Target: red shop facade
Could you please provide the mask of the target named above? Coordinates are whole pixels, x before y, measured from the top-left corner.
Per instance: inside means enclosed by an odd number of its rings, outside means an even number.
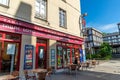
[[[72,63],[74,59],[74,54],[76,49],[82,48],[83,38],[82,38],[61,32],[46,28],[30,23],[19,20],[12,18],[1,15],[0,16],[0,72],[8,72],[10,71],[11,59],[12,59],[11,52],[9,55],[8,50],[8,46],[13,45],[11,46],[15,46],[14,63],[13,67],[14,66],[13,70],[22,70],[25,63],[24,60],[21,60],[23,56],[24,51],[22,47],[24,47],[25,46],[24,41],[25,37],[23,37],[23,35],[32,36],[36,38],[35,42],[33,55],[35,55],[32,60],[33,60],[33,64],[32,62],[33,68],[47,68],[48,66],[48,63],[51,63],[50,65],[53,63],[49,62],[51,57],[50,58],[51,51],[48,49],[50,49],[49,44],[49,40],[53,40],[56,42],[55,55],[55,64],[54,64],[58,69],[64,67],[65,64],[69,62],[70,63]],[[8,69],[10,70],[5,70],[4,68],[5,66],[10,68]],[[61,61],[66,60],[64,63]],[[22,64],[22,67],[20,67]],[[54,54],[54,49],[53,52]],[[9,65],[4,65],[7,64]],[[42,63],[44,64],[41,64]]]

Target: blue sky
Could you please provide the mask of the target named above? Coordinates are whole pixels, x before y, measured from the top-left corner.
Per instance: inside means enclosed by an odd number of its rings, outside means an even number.
[[[93,27],[101,31],[102,32],[107,32],[105,33],[114,32],[118,31],[118,28],[117,23],[120,23],[120,0],[80,0],[81,2],[81,6],[82,14],[86,12],[89,14],[85,17],[86,21],[86,26],[89,27]]]

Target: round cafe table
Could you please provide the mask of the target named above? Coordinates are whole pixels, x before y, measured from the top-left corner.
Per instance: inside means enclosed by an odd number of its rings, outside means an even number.
[[[16,79],[16,77],[12,75],[2,75],[4,76],[0,76],[0,80],[12,80]]]

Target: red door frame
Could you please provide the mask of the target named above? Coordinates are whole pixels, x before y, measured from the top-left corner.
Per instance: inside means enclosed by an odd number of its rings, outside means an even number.
[[[18,43],[19,44],[18,49],[18,53],[17,60],[18,58],[17,63],[17,71],[19,71],[20,61],[20,52],[21,40],[21,35],[17,34],[13,34],[15,35],[19,35],[20,36],[20,40],[19,41],[7,39],[5,39],[6,34],[12,34],[14,33],[4,32],[0,32],[2,35],[1,39],[0,37],[0,42],[2,42],[2,46],[1,55],[3,54],[4,47],[4,43],[7,42],[14,43]],[[2,67],[1,64],[3,62],[0,61],[0,71]],[[1,56],[0,55],[0,60],[1,60]]]
[[[38,55],[39,57],[38,53],[39,49],[38,51],[39,46],[45,47],[44,48],[45,53],[44,56],[45,61],[44,59],[45,63],[44,65],[45,67],[44,68],[48,67],[47,66],[47,43],[37,43],[36,46],[36,68],[38,68]]]

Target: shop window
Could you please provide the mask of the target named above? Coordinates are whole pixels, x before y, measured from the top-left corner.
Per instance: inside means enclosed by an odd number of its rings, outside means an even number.
[[[16,35],[11,34],[13,35],[10,34],[6,34],[6,39],[16,40],[20,40],[20,36]]]
[[[66,28],[66,11],[62,9],[59,9],[59,26],[65,28]]]
[[[70,63],[70,49],[67,49],[67,64]]]
[[[47,6],[47,1],[45,0],[36,0],[35,3],[35,17],[46,20],[46,12],[47,8],[46,10]]]
[[[9,4],[9,0],[0,0],[0,5],[8,6]]]
[[[11,68],[13,68],[13,72],[14,70],[17,70],[17,63],[18,63],[18,49],[19,49],[19,43],[9,43],[9,42],[5,42],[5,44],[4,44],[4,50],[1,56],[1,61],[2,61],[1,66],[2,68],[1,68],[1,73],[7,73],[10,72]],[[13,59],[13,64],[11,63],[12,57],[15,58]],[[11,64],[13,65],[11,66]],[[2,46],[0,45],[0,46]],[[13,48],[14,47],[14,48]],[[13,66],[13,67],[12,67]]]
[[[0,34],[0,38],[2,38],[2,34]]]
[[[58,68],[62,68],[63,60],[63,55],[62,48],[63,47],[59,46],[57,48],[58,53],[57,51],[57,62]]]
[[[76,61],[75,60],[75,52],[73,48],[72,50],[72,62]]]

